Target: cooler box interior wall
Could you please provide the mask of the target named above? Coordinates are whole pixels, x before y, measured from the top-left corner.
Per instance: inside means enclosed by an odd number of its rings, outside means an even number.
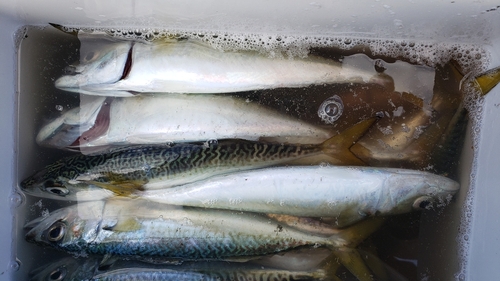
[[[215,31],[233,33],[252,33],[276,35],[332,36],[350,36],[366,38],[403,39],[416,42],[474,44],[482,47],[489,53],[489,69],[500,66],[500,6],[494,1],[414,1],[380,0],[347,2],[343,1],[263,1],[201,1],[79,1],[17,1],[5,0],[0,3],[0,83],[2,91],[0,98],[0,177],[3,181],[3,194],[0,198],[0,239],[2,247],[0,254],[0,280],[13,280],[13,273],[23,267],[23,261],[16,258],[15,239],[23,239],[23,234],[13,231],[14,217],[23,199],[16,191],[19,183],[18,166],[18,148],[20,143],[31,141],[19,138],[34,133],[18,132],[18,122],[33,122],[28,118],[18,115],[18,91],[19,87],[17,46],[21,37],[20,28],[26,25],[45,26],[49,23],[73,26],[85,26],[115,28],[164,28],[174,30]],[[419,275],[427,280],[494,280],[500,276],[500,239],[499,213],[500,183],[500,151],[498,144],[500,137],[500,90],[498,86],[487,95],[481,111],[482,119],[480,130],[472,140],[470,129],[463,151],[460,181],[474,187],[460,192],[457,200],[463,206],[451,208],[443,218],[451,221],[446,228],[440,229],[440,223],[428,222],[429,235],[436,235],[436,242],[450,246],[436,252],[431,241],[425,246],[430,258],[425,262],[427,270]],[[469,231],[463,231],[462,217],[467,218]],[[464,252],[459,251],[457,243],[469,243]],[[458,268],[463,258],[465,268]],[[440,263],[444,260],[454,262]]]

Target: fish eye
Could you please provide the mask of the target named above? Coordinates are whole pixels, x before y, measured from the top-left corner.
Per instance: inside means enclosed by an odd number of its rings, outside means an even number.
[[[47,279],[47,281],[59,281],[64,280],[67,274],[67,269],[64,267],[58,267],[58,268],[54,270],[51,272],[50,273]]]
[[[70,191],[66,188],[61,186],[62,187],[47,187],[46,190],[47,191],[50,193],[55,194],[53,195],[63,196],[67,195],[69,192]]]
[[[413,208],[417,210],[420,210],[427,209],[431,206],[433,202],[432,198],[427,196],[423,196],[416,199],[413,204]]]
[[[87,62],[92,60],[96,58],[98,54],[97,52],[91,51],[92,52],[88,52],[85,56],[84,60]]]
[[[61,240],[64,237],[65,233],[65,228],[66,228],[65,224],[60,221],[56,222],[48,229],[47,234],[47,239],[52,242],[56,242]]]

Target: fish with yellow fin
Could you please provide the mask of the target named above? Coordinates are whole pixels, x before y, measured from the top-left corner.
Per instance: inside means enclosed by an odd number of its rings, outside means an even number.
[[[440,174],[449,174],[453,169],[452,165],[457,160],[452,160],[443,155],[457,155],[463,139],[468,118],[468,113],[463,103],[465,93],[461,88],[464,77],[455,64],[451,62],[437,68],[432,100],[426,108],[423,101],[408,93],[402,93],[402,97],[420,107],[420,110],[398,117],[386,118],[375,127],[370,128],[363,138],[353,145],[350,150],[358,157],[371,166],[394,167],[400,167],[414,169],[428,169]],[[480,95],[486,95],[500,80],[500,69],[494,69],[478,76],[472,80],[473,84],[471,86],[476,88]],[[391,122],[390,131],[383,129],[387,122]]]
[[[323,281],[338,280],[334,274],[334,269],[329,263],[322,267],[315,267],[303,270],[295,269],[283,269],[249,263],[212,261],[187,262],[177,265],[164,265],[160,266],[137,261],[117,260],[109,266],[101,266],[97,258],[78,259],[67,257],[35,269],[30,272],[32,281],[62,280],[69,281],[78,281],[82,280],[95,281],[117,281],[121,280],[152,281],[158,280],[171,281],[187,280],[198,281],[252,281],[256,280],[267,281]]]
[[[212,139],[242,139],[254,141],[272,137],[275,142],[304,143],[319,143],[336,134],[329,128],[323,128],[284,114],[279,113],[255,102],[250,102],[244,99],[225,95],[213,95],[149,94],[128,98],[82,97],[80,106],[67,111],[42,127],[36,138],[37,143],[44,146],[62,149],[79,151],[85,154],[91,154],[111,146],[158,144],[168,142],[197,142]]]
[[[323,247],[329,249],[341,263],[361,281],[373,281],[370,271],[355,248],[360,243],[373,233],[383,223],[383,219],[370,219],[341,230],[337,234],[327,237],[300,231],[279,223],[259,214],[207,209],[170,207],[137,199],[114,199],[116,200],[86,202],[53,211],[49,216],[37,218],[24,226],[29,229],[26,235],[27,241],[76,254],[93,254],[126,258],[188,261],[189,260],[227,260],[248,259],[254,257],[284,252],[301,247]],[[132,220],[136,223],[130,224]]]
[[[55,86],[61,90],[91,95],[125,97],[147,92],[166,93],[188,93],[201,94],[230,93],[263,89],[305,87],[314,84],[348,83],[352,82],[371,83],[377,75],[375,70],[368,71],[341,63],[333,60],[311,55],[304,58],[272,58],[255,51],[225,51],[219,50],[204,42],[195,38],[167,38],[150,42],[114,38],[103,32],[85,32],[80,30],[69,34],[77,35],[80,41],[80,64],[69,67],[70,73],[55,80]],[[64,29],[59,26],[54,27]]]
[[[351,153],[349,149],[375,122],[377,118],[372,118],[360,122],[338,135],[334,136],[320,144],[288,144],[257,142],[238,140],[228,140],[199,144],[186,144],[126,147],[112,150],[111,152],[93,155],[78,155],[64,158],[44,168],[22,182],[21,187],[26,193],[43,197],[56,195],[68,200],[95,200],[92,195],[85,197],[89,188],[101,187],[103,193],[113,192],[119,195],[127,195],[139,190],[160,189],[188,183],[214,176],[234,172],[284,164],[299,164],[301,160],[308,163],[314,158],[328,159],[331,164],[352,165],[363,165],[364,163]]]

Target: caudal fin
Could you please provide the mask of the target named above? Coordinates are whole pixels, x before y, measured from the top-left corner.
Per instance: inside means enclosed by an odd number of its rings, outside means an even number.
[[[347,165],[366,165],[363,161],[356,156],[350,151],[350,147],[360,139],[377,120],[378,118],[374,117],[360,122],[353,126],[347,129],[340,134],[333,137],[327,140],[321,144],[321,148],[325,154],[339,160],[342,164]]]
[[[408,279],[400,273],[395,270],[381,260],[374,254],[368,251],[357,249],[363,259],[367,265],[371,270],[376,278],[377,281],[408,281]]]
[[[380,227],[385,219],[379,217],[375,217],[366,220],[344,229],[338,234],[331,237],[332,241],[344,241],[344,245],[340,246],[333,244],[332,250],[333,254],[337,257],[339,262],[344,266],[360,281],[373,281],[372,273],[359,253],[355,248],[364,240]]]
[[[494,69],[492,69],[483,74],[479,75],[475,79],[483,95],[485,95],[492,89],[500,82],[500,67]]]

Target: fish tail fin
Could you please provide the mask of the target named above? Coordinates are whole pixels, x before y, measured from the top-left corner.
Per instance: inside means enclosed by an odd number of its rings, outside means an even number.
[[[421,98],[411,93],[405,92],[404,91],[401,95],[403,99],[411,103],[419,108],[423,108],[424,106],[424,100]]]
[[[385,268],[385,266],[381,260],[375,255],[371,253],[357,249],[358,252],[367,266],[376,277],[376,280],[380,280],[382,281],[389,280],[389,278]]]
[[[372,271],[376,277],[376,281],[387,281],[391,280],[404,281],[408,281],[408,279],[402,275],[397,271],[382,261],[376,254],[369,251],[358,249],[358,251],[365,262]]]
[[[331,250],[340,263],[356,277],[360,281],[373,281],[373,276],[370,270],[361,256],[355,248],[358,245],[380,227],[384,220],[382,217],[375,217],[363,221],[344,229],[340,233],[330,237],[332,244]],[[344,245],[338,246],[339,241],[343,241]]]
[[[332,137],[321,144],[321,149],[325,154],[340,160],[344,165],[365,165],[365,163],[350,151],[350,147],[360,139],[377,120],[378,118],[374,117],[366,120],[364,120],[347,129],[340,134]]]
[[[321,273],[313,274],[314,281],[315,280],[324,280],[341,281],[341,280],[336,274],[338,270],[341,266],[336,255],[332,254],[331,254],[322,261],[318,266],[318,267],[321,271]]]
[[[485,95],[492,89],[500,82],[500,67],[489,70],[481,75],[475,77],[478,86],[481,91],[483,96]]]

